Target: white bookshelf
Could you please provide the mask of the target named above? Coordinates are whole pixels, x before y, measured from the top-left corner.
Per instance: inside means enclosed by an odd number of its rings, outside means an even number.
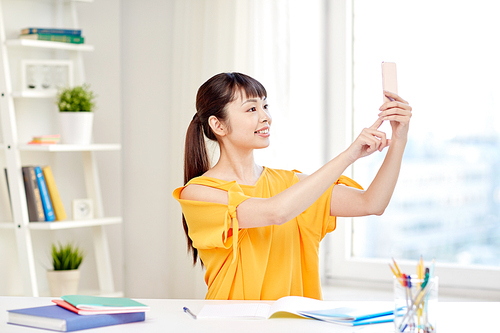
[[[20,47],[18,46],[27,47],[43,48],[52,49],[62,50],[77,51],[94,51],[94,46],[85,44],[76,44],[66,43],[47,41],[38,40],[22,39],[10,39],[5,41],[5,45],[9,46]]]
[[[77,229],[82,228],[90,228],[92,232],[99,290],[85,291],[83,294],[124,296],[122,291],[115,291],[111,266],[111,259],[105,227],[122,224],[122,216],[105,216],[102,198],[95,152],[106,152],[121,151],[120,143],[96,143],[87,145],[54,144],[36,145],[19,142],[17,133],[18,127],[14,100],[30,98],[55,98],[56,91],[21,91],[12,89],[10,62],[21,62],[19,54],[38,53],[42,49],[47,49],[52,58],[69,57],[74,63],[75,84],[85,83],[83,52],[93,52],[94,46],[86,44],[76,44],[23,39],[7,39],[4,16],[9,14],[3,11],[2,0],[0,2],[0,124],[3,137],[0,144],[0,152],[5,154],[6,165],[1,165],[0,168],[7,168],[12,212],[12,221],[0,221],[0,230],[13,230],[16,238],[17,250],[24,296],[40,296],[35,268],[34,251],[40,251],[32,241],[31,232]],[[21,170],[23,164],[21,152],[39,152],[43,154],[63,154],[67,152],[80,152],[82,156],[82,170],[87,197],[94,202],[95,218],[86,220],[71,220],[48,222],[29,222],[24,183]],[[54,22],[63,22],[61,6],[68,6],[72,23],[69,28],[78,28],[77,16],[75,2],[92,2],[92,0],[66,0],[52,2],[51,10],[56,18]],[[39,0],[45,2],[51,6],[51,1]],[[38,112],[35,108],[27,112]],[[17,48],[23,48],[23,52],[19,52]],[[29,154],[33,158],[39,154]],[[32,14],[35,18],[37,13]]]
[[[121,150],[121,144],[96,144],[84,145],[62,144],[20,144],[17,148],[21,151],[34,151],[57,152],[75,152],[82,151],[80,152],[89,151],[117,151]]]

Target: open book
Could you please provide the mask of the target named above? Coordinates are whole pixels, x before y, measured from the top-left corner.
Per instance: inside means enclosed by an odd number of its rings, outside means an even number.
[[[288,296],[279,299],[272,305],[260,302],[258,303],[247,302],[243,303],[219,304],[206,304],[202,309],[197,316],[198,319],[221,318],[258,319],[266,319],[278,317],[296,316],[326,321],[328,322],[352,326],[389,322],[392,322],[394,318],[394,307],[382,308],[379,306],[366,306],[358,308],[331,308],[331,304],[318,300],[304,297],[292,296]]]

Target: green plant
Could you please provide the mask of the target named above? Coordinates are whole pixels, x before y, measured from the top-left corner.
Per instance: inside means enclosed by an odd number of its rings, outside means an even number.
[[[63,245],[59,243],[58,246],[52,243],[52,258],[53,266],[54,270],[71,270],[78,269],[85,255],[82,250],[70,243]]]
[[[94,100],[96,96],[94,94],[90,89],[90,87],[88,84],[84,84],[80,86],[62,88],[58,93],[56,105],[57,104],[60,112],[90,112],[94,111],[95,105]]]

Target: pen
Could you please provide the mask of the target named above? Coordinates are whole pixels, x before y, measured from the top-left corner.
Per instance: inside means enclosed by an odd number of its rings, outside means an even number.
[[[189,308],[185,307],[183,307],[184,312],[188,313],[189,315],[193,317],[193,319],[197,319],[197,316],[190,311]]]

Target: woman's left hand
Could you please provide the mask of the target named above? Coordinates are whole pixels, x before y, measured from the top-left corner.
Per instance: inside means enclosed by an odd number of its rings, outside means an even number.
[[[395,140],[402,139],[406,140],[409,126],[410,119],[412,115],[412,109],[408,102],[402,99],[399,95],[390,92],[384,91],[385,96],[392,98],[394,100],[385,103],[380,107],[380,111],[379,116],[384,120],[389,120],[391,124],[392,130],[392,134],[391,141]]]

